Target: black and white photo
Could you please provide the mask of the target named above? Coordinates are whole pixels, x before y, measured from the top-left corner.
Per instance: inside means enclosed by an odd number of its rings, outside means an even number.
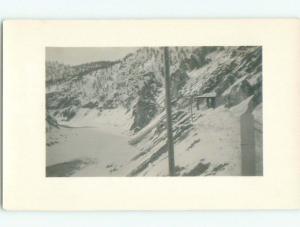
[[[46,145],[46,177],[54,177],[167,176],[263,176],[262,125],[262,77],[262,46],[171,46],[167,47],[46,47]],[[166,99],[166,92],[169,92],[169,100]],[[168,107],[170,112],[168,125]],[[166,63],[166,50],[168,55]]]

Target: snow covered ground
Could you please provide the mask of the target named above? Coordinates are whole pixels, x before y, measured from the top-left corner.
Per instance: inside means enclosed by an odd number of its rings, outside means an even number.
[[[61,124],[66,124],[72,127],[93,127],[98,128],[103,131],[108,132],[111,134],[121,135],[120,134],[129,136],[130,132],[129,129],[132,122],[132,118],[131,113],[126,111],[126,109],[119,107],[120,108],[110,109],[104,110],[100,112],[96,109],[83,108],[79,110],[75,116],[70,120],[66,122],[62,121],[58,122]]]
[[[235,108],[229,109],[221,106],[216,109],[208,109],[194,113],[192,123],[189,113],[185,113],[181,121],[177,122],[178,126],[182,122],[186,122],[185,125],[191,125],[189,129],[183,132],[179,138],[175,140],[175,162],[177,175],[185,176],[199,176],[218,175],[237,176],[241,175],[241,152],[240,129],[240,116],[246,109],[247,104],[250,100],[246,100]],[[156,141],[150,139],[155,134],[153,129],[153,132],[144,137],[139,143],[137,147],[144,152],[133,162],[140,163],[141,168],[148,161],[147,167],[140,169],[135,175],[154,176],[168,176],[168,165],[167,152],[158,152],[165,146],[166,140],[165,136],[154,147],[153,144]],[[177,135],[174,129],[173,134],[175,139]],[[151,149],[147,151],[147,147]],[[174,128],[177,127],[175,123]],[[149,162],[152,158],[154,160]],[[178,127],[182,130],[181,126]]]
[[[104,111],[99,117],[93,110],[81,110],[68,124],[72,128],[64,127],[53,129],[48,133],[47,164],[49,176],[168,176],[168,161],[165,147],[166,141],[166,133],[164,128],[159,136],[155,137],[159,124],[164,124],[165,117],[163,113],[159,115],[145,128],[135,135],[130,135],[127,129],[131,118],[125,110],[117,109]],[[239,116],[246,111],[250,98],[232,108],[219,107],[215,109],[204,109],[195,113],[192,121],[189,113],[174,125],[174,129],[183,122],[191,123],[191,128],[187,131],[186,135],[175,143],[175,156],[177,175],[185,176],[204,175],[230,175],[236,176],[241,174],[240,122]]]
[[[52,171],[52,176],[66,176],[70,175],[75,176],[103,176],[126,175],[128,171],[126,168],[131,158],[138,153],[138,150],[128,144],[128,138],[120,135],[111,134],[105,131],[102,131],[98,128],[62,128],[56,135],[56,139],[57,143],[49,147],[47,151],[47,165],[50,176]]]
[[[124,109],[120,109],[107,110],[103,111],[99,116],[98,111],[87,109],[81,109],[75,117],[64,126],[62,126],[58,129],[54,128],[47,135],[47,155],[46,164],[48,168],[49,175],[58,176],[103,176],[126,175],[128,171],[126,168],[130,159],[138,153],[137,149],[128,143],[129,139],[128,125],[130,125],[130,118]],[[58,122],[62,125],[66,122]]]
[[[161,114],[155,119],[137,135],[131,136],[126,130],[126,126],[130,118],[125,111],[119,110],[110,110],[104,113],[100,116],[95,116],[95,112],[89,111],[85,118],[83,109],[68,125],[73,127],[61,127],[58,129],[52,129],[47,138],[48,143],[47,152],[47,169],[49,176],[125,176],[129,175],[142,176],[168,176],[168,162],[166,150],[159,153],[160,148],[165,148],[166,141],[165,136],[160,135],[160,140],[155,145],[155,140],[148,139],[154,136],[159,123],[162,123],[165,115]],[[247,100],[234,108],[230,109],[221,106],[216,109],[209,109],[197,112],[193,117],[192,127],[184,138],[175,143],[175,156],[177,175],[240,175],[241,165],[240,133],[239,116],[245,111]],[[185,118],[189,123],[191,122],[190,115],[187,114]],[[119,114],[117,119],[114,114]]]

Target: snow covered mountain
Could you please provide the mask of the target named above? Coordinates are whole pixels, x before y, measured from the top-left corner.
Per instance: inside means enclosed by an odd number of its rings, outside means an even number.
[[[136,151],[130,154],[125,163],[117,164],[112,160],[108,160],[105,164],[94,163],[81,165],[70,175],[84,175],[103,168],[109,169],[113,167],[114,171],[107,172],[108,175],[147,176],[164,176],[168,174],[164,101],[163,57],[161,48],[149,47],[143,47],[116,62],[98,62],[75,66],[69,66],[56,62],[46,62],[46,82],[47,128],[49,132],[47,136],[47,145],[51,151],[57,144],[52,141],[60,142],[60,138],[53,134],[58,134],[63,130],[68,130],[63,126],[84,127],[98,127],[115,134],[126,136],[130,145],[134,147]],[[171,81],[173,132],[175,144],[175,158],[177,175],[187,176],[208,175],[241,175],[240,116],[249,110],[261,124],[262,100],[262,48],[258,47],[170,47],[171,63]],[[191,96],[212,93],[216,94],[216,109],[208,108],[203,100],[200,104],[200,109],[196,110],[195,104],[192,103],[194,110],[191,115]]]

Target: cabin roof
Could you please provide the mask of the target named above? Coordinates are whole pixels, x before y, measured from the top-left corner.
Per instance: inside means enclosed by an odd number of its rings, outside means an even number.
[[[211,93],[206,93],[201,95],[197,95],[196,98],[209,98],[216,97],[217,96],[215,92],[209,92]]]

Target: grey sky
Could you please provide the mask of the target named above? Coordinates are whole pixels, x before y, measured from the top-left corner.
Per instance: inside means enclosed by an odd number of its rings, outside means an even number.
[[[46,47],[46,61],[58,61],[65,64],[76,65],[96,61],[108,61],[117,60],[124,57],[128,54],[137,50],[139,48],[133,47]]]

